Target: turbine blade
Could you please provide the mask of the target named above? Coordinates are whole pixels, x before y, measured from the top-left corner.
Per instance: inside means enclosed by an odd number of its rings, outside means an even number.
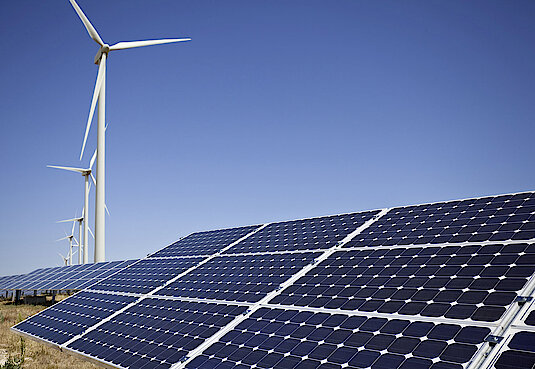
[[[73,221],[72,223],[71,236],[75,235],[74,234],[75,222]]]
[[[70,222],[79,221],[77,220],[81,218],[71,218],[73,219],[68,219],[55,222],[58,223]]]
[[[104,46],[104,43],[96,30],[90,22],[76,2],[75,0],[69,0],[79,17],[83,23],[87,31],[91,38],[101,46]]]
[[[94,240],[95,237],[91,229],[91,228],[88,227],[88,230],[91,235],[93,238]]]
[[[96,187],[96,180],[92,173],[91,172],[91,177],[94,184]]]
[[[110,216],[111,218],[111,215],[106,204],[103,205],[105,205],[105,209],[109,217]]]
[[[56,240],[56,242],[58,242],[69,238],[69,236],[67,236]]]
[[[88,135],[91,124],[95,109],[96,103],[98,99],[100,90],[103,80],[103,72],[104,64],[100,63],[94,90],[91,104],[90,111],[87,123],[80,158],[81,161],[83,155]]]
[[[94,153],[90,161],[90,164],[89,168],[91,171],[94,164],[96,158],[97,152],[96,148],[94,152]]]
[[[80,173],[84,173],[82,172],[87,171],[85,169],[73,167],[67,167],[51,165],[47,165],[47,167],[52,168],[60,169],[70,171]]]
[[[180,39],[170,39],[150,40],[136,41],[120,42],[110,46],[110,50],[117,50],[133,48],[140,47],[155,45],[180,42],[186,41],[190,41],[192,38],[182,38]]]

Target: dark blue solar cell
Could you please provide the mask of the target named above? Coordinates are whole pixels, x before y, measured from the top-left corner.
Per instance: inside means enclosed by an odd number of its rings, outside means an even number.
[[[496,369],[532,369],[535,365],[535,353],[518,351],[514,350],[507,350],[501,354],[495,365],[494,365]]]
[[[535,332],[519,332],[514,335],[513,339],[509,342],[509,347],[516,350],[526,351],[530,352],[535,353]]]
[[[380,330],[383,325],[385,325],[388,320],[383,318],[370,318],[359,327],[359,329],[363,331],[374,332]]]
[[[433,329],[426,335],[431,339],[435,339],[447,341],[454,338],[457,334],[461,328],[460,326],[451,324],[439,324],[433,327]]]
[[[392,334],[396,334],[400,333],[405,330],[405,328],[411,323],[408,321],[395,319],[387,322],[380,330],[383,333]]]
[[[356,354],[349,363],[352,366],[358,368],[365,368],[370,366],[379,358],[380,354],[379,352],[367,350],[361,350],[356,353]]]
[[[372,337],[365,345],[366,348],[369,349],[373,350],[380,351],[387,349],[390,345],[396,338],[394,335],[382,334],[377,334]]]
[[[415,349],[417,345],[419,345],[421,341],[417,338],[405,337],[400,337],[393,342],[388,349],[389,352],[401,354],[407,354],[411,352]]]
[[[413,353],[416,356],[433,359],[440,356],[447,346],[447,343],[443,341],[431,340],[425,340],[420,343],[415,349]]]
[[[484,341],[485,337],[487,337],[491,332],[490,328],[482,327],[463,327],[455,337],[455,342],[465,343],[469,343],[478,344]]]
[[[368,332],[355,332],[343,343],[347,345],[354,347],[360,347],[365,345],[373,336],[373,334]]]
[[[457,363],[464,363],[469,361],[477,350],[476,346],[472,345],[455,343],[448,346],[441,355],[440,358],[446,361]]]
[[[390,369],[399,367],[399,366],[405,359],[405,357],[401,355],[387,354],[380,356],[374,363],[373,362],[372,369]]]
[[[348,347],[342,347],[344,346],[337,348],[327,359],[329,362],[337,364],[341,364],[348,363],[351,359],[358,351],[354,348]]]

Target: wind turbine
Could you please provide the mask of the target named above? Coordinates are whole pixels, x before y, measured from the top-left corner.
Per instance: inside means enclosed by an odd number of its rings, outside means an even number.
[[[78,5],[75,0],[69,0],[74,9],[83,23],[90,37],[101,46],[100,47],[94,59],[94,63],[99,65],[98,73],[93,95],[88,119],[80,156],[80,160],[82,158],[97,100],[98,100],[97,144],[97,175],[98,181],[96,187],[95,224],[95,262],[100,262],[105,261],[105,126],[105,110],[106,60],[109,52],[112,51],[146,46],[187,41],[192,40],[189,38],[150,40],[138,41],[120,42],[110,46],[103,41],[98,33]]]
[[[89,168],[81,168],[69,167],[61,166],[49,165],[47,167],[65,170],[79,173],[83,176],[85,180],[84,191],[84,209],[82,215],[84,226],[83,238],[81,234],[79,234],[80,242],[81,243],[83,239],[83,260],[84,264],[88,263],[88,243],[88,230],[89,226],[88,222],[89,192],[90,187],[89,178],[90,176],[96,187],[96,181],[92,173],[92,168],[97,155],[97,151],[95,150],[90,162]],[[78,220],[76,219],[71,219],[65,221]],[[82,257],[80,253],[79,258]]]
[[[78,232],[80,241],[78,244],[78,264],[82,264],[82,254],[86,254],[85,249],[85,241],[83,246],[82,243],[82,226],[84,219],[83,215],[82,217],[77,217],[65,220],[58,221],[57,223],[71,222],[72,221],[74,226],[74,222],[78,222],[79,230]],[[84,262],[84,264],[86,263],[88,262]]]
[[[78,247],[79,245],[79,243],[74,236],[74,231],[75,223],[74,221],[72,226],[71,233],[71,234],[57,240],[57,241],[61,241],[67,239],[69,240],[69,255],[68,253],[69,261],[69,265],[72,265],[73,245],[73,240],[76,241]]]
[[[62,259],[64,263],[65,266],[70,265],[68,264],[69,258],[70,257],[66,257],[64,256],[60,253],[57,254],[62,258]]]

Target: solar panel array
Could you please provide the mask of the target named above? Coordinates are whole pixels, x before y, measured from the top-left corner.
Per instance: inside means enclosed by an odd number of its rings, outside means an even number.
[[[99,263],[47,268],[38,269],[23,275],[0,277],[0,290],[81,290],[127,267],[138,260],[127,260],[125,261],[103,262]]]
[[[499,368],[531,368],[535,362],[535,301],[535,193],[524,193],[412,206],[198,233],[186,237],[15,326],[14,331],[48,342],[100,364],[121,368],[183,368],[194,369],[297,368],[450,369],[494,367]],[[81,306],[88,306],[88,312],[79,310]]]

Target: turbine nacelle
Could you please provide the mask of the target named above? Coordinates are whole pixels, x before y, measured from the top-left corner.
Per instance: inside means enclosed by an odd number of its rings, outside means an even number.
[[[108,44],[104,44],[98,51],[94,59],[94,63],[98,65],[102,56],[102,54],[108,54],[110,50],[110,46]]]

